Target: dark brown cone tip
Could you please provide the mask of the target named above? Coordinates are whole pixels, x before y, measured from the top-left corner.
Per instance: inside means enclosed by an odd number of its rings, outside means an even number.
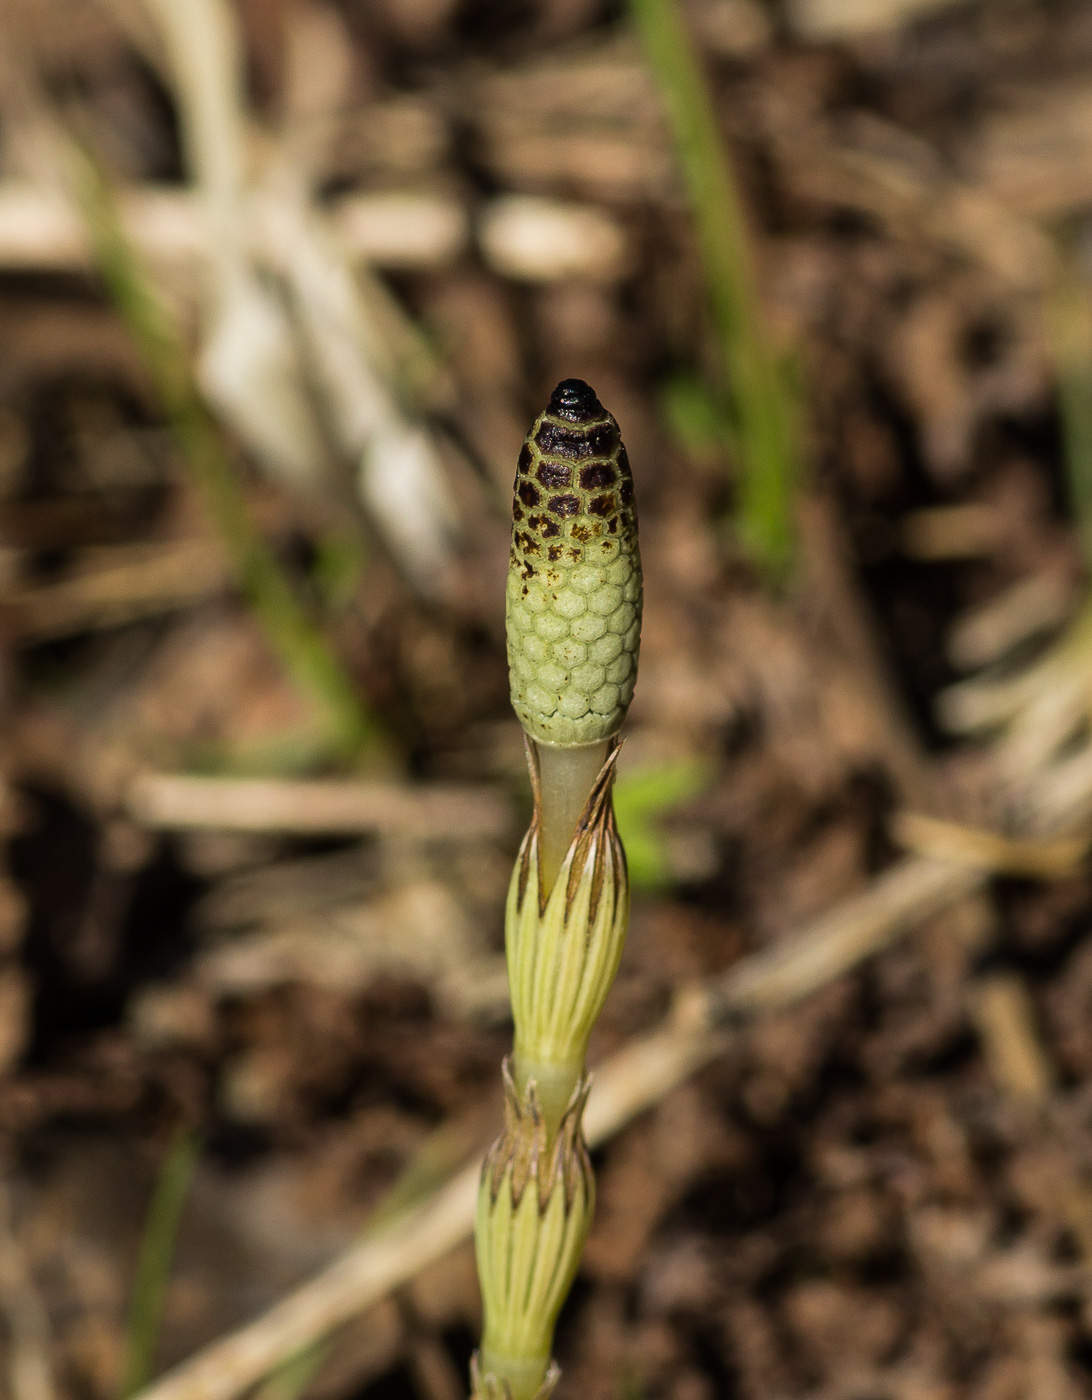
[[[575,424],[580,424],[592,422],[605,417],[605,411],[593,389],[584,381],[574,378],[561,381],[555,388],[548,407],[548,412]]]

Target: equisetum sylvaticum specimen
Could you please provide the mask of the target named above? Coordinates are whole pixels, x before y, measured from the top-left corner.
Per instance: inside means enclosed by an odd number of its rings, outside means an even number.
[[[511,879],[506,911],[506,952],[515,1031],[513,1055],[504,1063],[505,1125],[483,1165],[475,1233],[484,1312],[483,1341],[472,1366],[475,1395],[490,1400],[545,1400],[560,1374],[551,1357],[555,1321],[577,1270],[593,1211],[594,1182],[581,1127],[588,1088],[585,1061],[588,1040],[618,967],[628,922],[629,894],[625,857],[615,826],[611,795],[618,739],[633,691],[639,650],[642,586],[631,472],[617,424],[587,384],[573,378],[560,383],[521,449],[515,483],[512,544],[507,586],[507,636],[512,702],[526,735],[535,809]]]

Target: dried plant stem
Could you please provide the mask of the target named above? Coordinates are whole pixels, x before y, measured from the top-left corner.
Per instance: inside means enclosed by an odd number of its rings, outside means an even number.
[[[643,41],[646,57],[659,83],[673,130],[694,217],[726,373],[727,388],[736,421],[741,472],[738,513],[743,538],[761,563],[774,575],[782,574],[791,562],[793,547],[793,494],[799,473],[794,404],[787,374],[770,343],[763,324],[755,268],[739,190],[718,125],[708,85],[676,0],[630,0],[630,9]]]
[[[111,190],[90,159],[73,151],[74,182],[95,248],[98,266],[114,301],[138,345],[156,391],[190,471],[222,539],[243,590],[275,651],[298,684],[316,701],[327,722],[333,744],[346,754],[380,749],[382,740],[376,722],[367,714],[349,677],[305,612],[251,517],[244,493],[217,429],[202,402],[191,375],[187,353],[124,233]]]
[[[126,806],[135,821],[158,830],[213,830],[305,834],[378,834],[409,839],[476,840],[507,837],[514,828],[514,811],[502,795],[485,785],[421,784],[411,787],[393,782],[338,780],[237,779],[173,773],[146,772],[134,778],[126,793]]]
[[[10,591],[3,605],[6,625],[18,640],[39,642],[101,628],[113,628],[139,619],[179,610],[221,593],[231,580],[223,551],[215,539],[158,540],[154,544],[112,545],[98,551],[93,565],[83,567],[78,555],[75,568],[62,579]]]
[[[1036,1031],[1031,999],[1023,981],[1012,973],[993,973],[979,979],[971,988],[970,1011],[978,1030],[986,1060],[996,1084],[1012,1102],[1032,1111],[1042,1110],[1048,1105],[1053,1089],[1054,1077],[1050,1063]]]
[[[450,195],[425,191],[403,193],[382,191],[347,194],[330,201],[330,228],[353,263],[407,270],[430,269],[451,262],[463,250],[468,238],[468,220],[463,206]],[[84,273],[92,262],[86,232],[72,208],[49,187],[11,179],[0,179],[0,268],[6,271]],[[131,184],[120,193],[119,202],[125,231],[142,256],[169,270],[187,289],[194,288],[211,258],[213,241],[200,197],[186,189],[155,184]],[[279,244],[260,196],[248,195],[241,224],[248,254],[257,253],[274,266],[282,268],[292,251]]]
[[[1081,1131],[1074,1140],[1074,1122],[1056,1091],[1056,1073],[1039,1036],[1033,1002],[1024,981],[1014,973],[991,973],[978,980],[971,989],[969,1010],[978,1030],[984,1056],[998,1090],[1003,1094],[1026,1136],[1040,1146],[1049,1146],[1039,1171],[1049,1173],[1051,1187],[1043,1199],[1049,1199],[1059,1222],[1070,1232],[1087,1266],[1092,1263],[1092,1195],[1082,1166],[1086,1156]]]
[[[33,1278],[26,1253],[15,1229],[10,1187],[7,1181],[0,1181],[0,1312],[3,1316],[8,1336],[6,1367],[8,1393],[12,1400],[53,1400],[56,1392],[53,1373],[50,1323],[44,1304]]]

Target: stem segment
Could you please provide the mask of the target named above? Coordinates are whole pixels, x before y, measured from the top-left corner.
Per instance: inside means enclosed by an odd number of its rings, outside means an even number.
[[[540,877],[543,899],[548,898],[564,861],[589,794],[609,752],[610,740],[576,747],[565,747],[539,742],[535,745],[538,757],[540,793]],[[579,1069],[568,1091],[579,1076]]]

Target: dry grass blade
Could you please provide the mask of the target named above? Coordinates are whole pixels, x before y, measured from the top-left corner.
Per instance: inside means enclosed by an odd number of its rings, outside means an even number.
[[[222,551],[213,540],[178,540],[159,543],[115,546],[97,551],[84,568],[55,583],[11,591],[3,600],[2,612],[9,634],[23,641],[39,642],[95,629],[120,626],[128,622],[181,609],[222,592],[231,583],[230,569]]]
[[[210,399],[240,431],[259,459],[279,479],[295,490],[321,496],[326,455],[322,433],[303,388],[302,366],[283,307],[256,276],[246,251],[244,207],[247,183],[246,124],[242,79],[242,54],[234,14],[221,0],[144,0],[164,39],[174,85],[188,163],[203,194],[213,272],[199,376]]]
[[[902,812],[895,815],[890,823],[892,836],[902,846],[921,855],[933,857],[987,872],[1043,879],[1059,879],[1075,874],[1087,853],[1090,837],[1083,835],[1045,840],[1012,838],[996,832],[913,812]]]
[[[1018,978],[1005,974],[997,974],[980,980],[973,990],[971,1007],[995,1081],[1014,1100],[1028,1106],[1042,1106],[1049,1098],[1052,1088],[1053,1074],[1034,1029],[1034,1016],[1026,988]]]
[[[519,202],[505,196],[484,203],[480,231],[483,255],[499,273],[537,281],[557,281],[575,276],[614,277],[626,269],[628,248],[619,224],[594,206]],[[466,251],[471,228],[465,207],[454,197],[432,191],[371,191],[332,197],[327,210],[331,231],[353,264],[399,270],[447,267]],[[53,271],[77,273],[91,266],[92,252],[79,220],[61,197],[45,187],[11,178],[0,182],[0,267],[13,271]],[[125,229],[142,254],[197,284],[212,256],[214,242],[200,197],[188,191],[148,184],[126,187],[120,199]],[[267,224],[262,196],[247,194],[241,226],[248,254],[283,270],[284,258]]]
[[[1039,1158],[1039,1172],[1048,1179],[1047,1189],[1055,1214],[1070,1232],[1088,1268],[1092,1263],[1092,1197],[1086,1177],[1083,1144],[1075,1139],[1056,1088],[1057,1075],[1040,1037],[1036,1010],[1025,982],[1014,974],[995,973],[981,979],[971,990],[969,1006],[993,1080],[1019,1119],[1023,1132],[1045,1150]]]
[[[1022,782],[1043,768],[1082,725],[1088,716],[1092,649],[1092,605],[1086,600],[1062,637],[1027,668],[1005,677],[978,676],[949,687],[940,694],[937,707],[940,721],[953,732],[968,733],[993,727],[1003,731],[996,747],[998,762],[1013,781]]]
[[[708,1017],[730,1020],[775,1011],[802,999],[837,978],[925,919],[979,888],[984,878],[979,872],[935,858],[918,857],[900,862],[877,878],[866,892],[842,904],[805,929],[774,946],[741,962],[708,992]]]
[[[293,782],[270,779],[230,779],[172,774],[146,773],[135,779],[127,794],[127,808],[138,823],[159,829],[211,829],[254,832],[349,834],[373,832],[426,839],[473,839],[504,837],[513,829],[513,811],[493,789],[434,785],[411,788],[391,783],[336,781]]]
[[[334,501],[341,495],[306,384],[314,382],[329,413],[329,431],[338,449],[359,467],[359,493],[407,575],[422,594],[435,597],[452,560],[451,540],[459,521],[429,432],[405,419],[377,368],[383,337],[368,315],[350,267],[309,200],[302,176],[296,173],[290,139],[269,181],[264,204],[290,291],[295,322],[257,275],[244,241],[247,172],[240,38],[235,15],[223,0],[145,0],[160,22],[170,53],[190,162],[207,199],[215,276],[207,339],[201,359],[201,380],[211,399],[230,417],[259,456],[288,485],[318,500]]]
[[[966,733],[993,727],[1004,730],[997,747],[998,761],[1011,781],[1019,783],[1043,767],[1087,724],[1092,690],[1092,606],[1087,597],[1065,632],[1043,655],[1013,675],[972,677],[943,691],[937,704],[940,721],[952,731]],[[1092,313],[1080,248],[1064,240],[1054,247],[1046,306],[1061,415],[1067,483],[1079,541],[1086,567],[1092,558]]]
[[[1077,594],[1076,581],[1060,571],[1042,570],[1020,579],[986,602],[971,609],[957,619],[950,630],[946,650],[952,664],[962,670],[971,670],[996,663],[1028,641],[1061,625],[1066,619],[1075,603]]]
[[[343,253],[315,213],[309,209],[295,177],[287,170],[269,207],[285,262],[289,288],[321,396],[330,413],[330,428],[341,450],[358,466],[357,489],[404,571],[421,593],[432,598],[441,594],[454,557],[452,542],[458,530],[459,514],[445,481],[431,434],[405,416],[376,366],[379,334]]]
[[[908,25],[952,4],[954,0],[795,0],[788,11],[793,29],[804,38],[823,41],[882,34],[904,25]]]
[[[11,1400],[54,1400],[55,1391],[50,1354],[51,1347],[49,1321],[41,1298],[31,1276],[25,1252],[14,1228],[10,1187],[0,1182],[0,1310],[4,1315],[9,1336],[8,1365],[8,1386]]]
[[[902,545],[905,552],[916,559],[933,562],[952,559],[977,558],[994,554],[1002,541],[1003,520],[996,509],[988,505],[972,503],[955,506],[928,507],[914,511],[905,518],[902,528]]]
[[[183,135],[187,156],[208,199],[218,234],[237,244],[241,235],[234,218],[236,201],[246,180],[246,135],[241,85],[242,59],[234,16],[219,0],[143,0],[163,38],[178,85]]]

